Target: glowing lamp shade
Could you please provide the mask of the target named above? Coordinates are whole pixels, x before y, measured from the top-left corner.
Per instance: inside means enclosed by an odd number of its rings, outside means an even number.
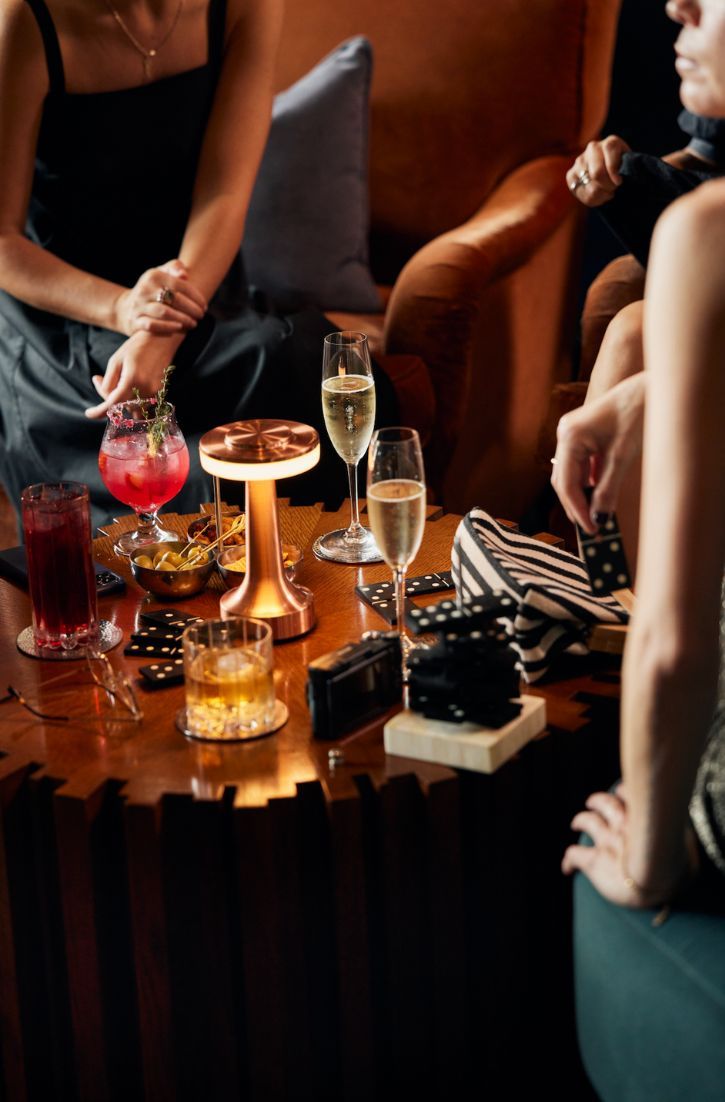
[[[204,435],[200,443],[200,462],[203,469],[213,477],[218,532],[222,532],[219,479],[246,482],[246,547],[247,569],[241,584],[223,595],[220,601],[220,617],[247,616],[265,620],[271,624],[274,640],[282,640],[303,634],[315,626],[314,598],[310,590],[292,583],[284,572],[278,525],[276,480],[301,474],[313,468],[320,459],[319,434],[310,426],[290,421],[256,419],[219,426]]]

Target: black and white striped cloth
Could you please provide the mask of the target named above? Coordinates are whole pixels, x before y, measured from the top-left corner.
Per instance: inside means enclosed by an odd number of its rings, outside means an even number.
[[[588,654],[587,639],[592,626],[598,623],[622,624],[627,622],[629,616],[614,598],[593,596],[585,567],[579,559],[569,553],[501,526],[481,508],[474,508],[464,518],[457,529],[452,554],[452,574],[458,595],[464,600],[499,591],[515,601],[502,606],[501,618],[506,621],[512,645],[519,655],[525,680],[530,683],[540,680],[561,652],[580,655]]]

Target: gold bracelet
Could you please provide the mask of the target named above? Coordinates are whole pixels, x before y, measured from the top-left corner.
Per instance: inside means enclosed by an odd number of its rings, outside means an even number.
[[[635,890],[644,896],[659,895],[654,888],[644,888],[638,883],[634,876],[630,876],[628,872],[624,879],[624,884],[628,891]],[[663,903],[668,897],[672,895],[672,888],[668,888],[667,892],[663,892],[661,896],[659,896],[658,903]]]
[[[658,912],[653,916],[651,924],[653,928],[658,928],[666,922],[671,912],[670,903],[664,899],[659,898],[654,906],[659,906]],[[641,894],[645,896],[653,893],[645,889],[634,880],[635,879],[628,874],[623,877],[624,886],[629,890],[635,889]]]

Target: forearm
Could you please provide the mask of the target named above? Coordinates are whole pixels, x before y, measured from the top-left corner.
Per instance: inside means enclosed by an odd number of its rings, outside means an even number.
[[[714,707],[719,659],[719,625],[725,544],[725,470],[721,415],[725,404],[725,374],[721,368],[725,351],[725,278],[721,261],[725,240],[725,186],[706,184],[696,194],[673,205],[656,230],[645,304],[644,349],[649,379],[645,414],[641,526],[637,599],[623,669],[622,763],[630,816],[628,843],[629,874],[638,882],[656,887],[683,868],[688,804]]]
[[[213,116],[206,140],[198,179],[195,188],[191,214],[178,257],[187,267],[190,278],[210,301],[229,269],[235,256],[241,247],[246,217],[257,171],[268,133],[271,114],[271,92],[262,95],[256,90],[257,111],[254,118],[247,116],[237,120],[238,127],[246,136],[243,154],[229,159],[219,156],[218,151],[230,139],[222,137],[229,124]],[[241,99],[237,88],[236,99]]]
[[[247,204],[241,204],[236,196],[220,195],[211,199],[193,213],[185,234],[179,256],[189,272],[189,277],[210,302],[241,246]]]
[[[7,292],[28,305],[87,324],[102,327],[121,332],[116,309],[119,298],[125,288],[71,266],[18,233],[9,232],[0,235],[0,287]]]
[[[714,708],[717,673],[717,647],[697,648],[690,655],[668,656],[664,652],[661,623],[639,624],[635,623],[628,638],[623,674],[622,736],[621,745],[622,770],[629,812],[626,870],[638,885],[655,890],[675,887],[687,866],[686,830],[688,822],[688,806],[705,737]]]
[[[179,255],[189,271],[189,276],[210,301],[241,246],[247,212],[255,180],[266,142],[271,119],[275,58],[281,23],[281,6],[277,0],[254,0],[244,4],[244,12],[234,24],[226,46],[224,63],[203,145],[193,196],[191,213]]]

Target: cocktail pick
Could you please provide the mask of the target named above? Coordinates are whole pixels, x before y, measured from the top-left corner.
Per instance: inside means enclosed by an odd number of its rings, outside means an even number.
[[[225,539],[241,530],[244,526],[244,515],[240,515],[233,523],[228,532],[222,533],[212,542],[201,549],[198,555],[190,559],[179,568],[179,572],[192,567],[206,554],[212,550],[217,546]]]
[[[188,541],[179,553],[182,556],[190,550],[193,546],[198,544],[199,537],[201,537],[207,530],[214,520],[211,516],[207,522],[200,531],[196,534],[194,538]]]

